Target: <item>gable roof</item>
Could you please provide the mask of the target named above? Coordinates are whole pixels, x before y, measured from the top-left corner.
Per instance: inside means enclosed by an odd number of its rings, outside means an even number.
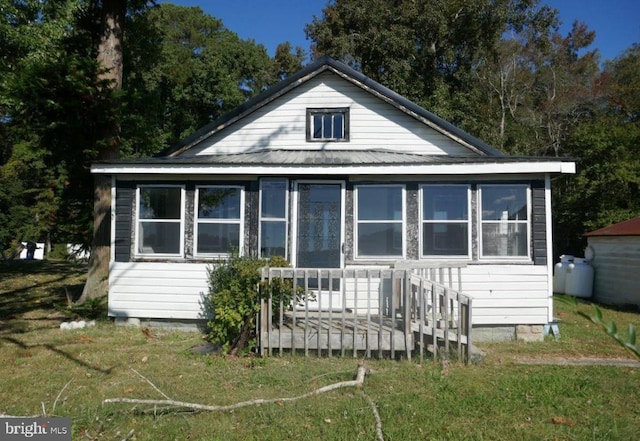
[[[587,233],[583,236],[589,237],[602,236],[640,236],[640,215],[638,217],[604,227]]]
[[[420,121],[435,130],[455,140],[481,156],[501,157],[505,155],[501,152],[393,91],[348,66],[329,57],[325,56],[308,65],[301,70],[256,96],[230,112],[201,128],[186,138],[157,156],[176,157],[203,141],[282,96],[326,71],[331,71],[344,79],[390,104],[399,110]]]

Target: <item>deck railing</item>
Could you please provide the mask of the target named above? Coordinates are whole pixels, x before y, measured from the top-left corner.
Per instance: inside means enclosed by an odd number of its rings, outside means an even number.
[[[335,354],[371,357],[375,354],[382,358],[386,351],[393,359],[399,353],[410,359],[415,351],[423,359],[428,351],[435,357],[450,355],[450,343],[456,344],[459,359],[469,360],[471,341],[471,298],[461,292],[461,269],[463,265],[430,265],[402,262],[389,269],[336,269],[262,268],[262,280],[266,282],[278,278],[284,279],[298,294],[294,301],[273,299],[266,295],[261,299],[261,309],[258,316],[258,344],[261,355],[283,354],[285,350],[304,351],[305,356],[313,352],[330,356]]]

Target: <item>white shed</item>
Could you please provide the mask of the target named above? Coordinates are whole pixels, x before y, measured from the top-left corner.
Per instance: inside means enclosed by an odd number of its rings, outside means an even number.
[[[599,229],[585,234],[594,256],[592,263],[595,270],[594,289],[594,300],[600,303],[627,307],[631,306],[640,307],[640,278],[638,274],[640,270],[640,216],[635,218]]]

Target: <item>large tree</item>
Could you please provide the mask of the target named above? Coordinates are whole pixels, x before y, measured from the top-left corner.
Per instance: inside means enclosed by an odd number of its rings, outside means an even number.
[[[598,51],[588,49],[596,34],[577,21],[567,36],[562,36],[557,29],[554,13],[548,19],[522,28],[519,33],[512,33],[498,43],[497,50],[480,58],[475,70],[478,81],[477,88],[481,91],[480,98],[475,101],[477,108],[470,114],[476,114],[474,130],[477,135],[509,153],[531,155],[564,155],[563,143],[572,127],[587,117],[595,99],[594,82],[598,73]]]
[[[121,134],[119,117],[119,92],[122,88],[124,65],[124,31],[128,13],[134,14],[145,9],[150,2],[146,0],[95,0],[90,3],[90,12],[95,12],[98,24],[96,59],[99,71],[97,81],[110,92],[111,99],[105,110],[111,113],[96,142],[97,160],[117,159],[120,155]],[[110,255],[111,189],[111,178],[107,176],[95,176],[93,238],[90,255],[88,276],[79,303],[83,303],[86,299],[106,295],[108,291],[108,276]]]
[[[3,189],[0,199],[0,231],[1,245],[4,250],[14,241],[47,241],[59,239],[60,234],[77,238],[82,234],[77,217],[86,211],[85,206],[76,202],[85,199],[83,178],[87,176],[85,156],[76,146],[90,150],[92,143],[92,125],[103,120],[94,113],[100,106],[100,94],[95,85],[95,63],[87,59],[87,53],[69,49],[78,46],[72,20],[80,11],[81,1],[70,0],[65,2],[17,1],[3,3],[3,14],[0,21],[0,113],[1,154],[0,159],[0,183]]]
[[[368,76],[455,123],[463,122],[468,112],[468,96],[473,94],[473,72],[480,56],[495,52],[497,43],[506,32],[516,30],[548,13],[548,8],[535,9],[535,0],[395,0],[333,0],[326,6],[321,17],[316,17],[306,28],[307,35],[312,41],[313,56],[329,55],[345,62]]]
[[[248,98],[260,92],[276,80],[274,62],[268,57],[265,47],[250,40],[242,40],[218,19],[206,14],[199,7],[184,7],[163,3],[131,21],[129,31],[125,37],[126,51],[132,55],[125,63],[125,74],[124,79],[126,114],[123,123],[123,154],[135,156],[155,154],[242,103]],[[147,53],[153,53],[153,58],[148,58]]]
[[[577,176],[563,179],[556,184],[556,232],[558,252],[572,254],[580,254],[585,245],[583,233],[640,215],[640,82],[637,74],[640,70],[640,45],[635,44],[619,57],[606,63],[605,68],[594,85],[596,100],[590,111],[588,118],[584,118],[570,130],[564,143],[564,151],[577,160]]]

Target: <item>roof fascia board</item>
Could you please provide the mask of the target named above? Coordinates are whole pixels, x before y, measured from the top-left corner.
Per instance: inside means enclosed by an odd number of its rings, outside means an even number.
[[[539,162],[526,162],[442,164],[404,164],[374,165],[348,165],[338,166],[316,165],[309,166],[299,165],[252,165],[232,164],[228,165],[180,164],[106,164],[97,163],[92,165],[91,172],[95,174],[125,174],[188,175],[198,174],[211,175],[219,174],[270,175],[343,175],[347,174],[392,175],[420,175],[427,174],[442,175],[509,174],[516,175],[530,173],[575,174],[575,164],[558,161],[541,161]]]

